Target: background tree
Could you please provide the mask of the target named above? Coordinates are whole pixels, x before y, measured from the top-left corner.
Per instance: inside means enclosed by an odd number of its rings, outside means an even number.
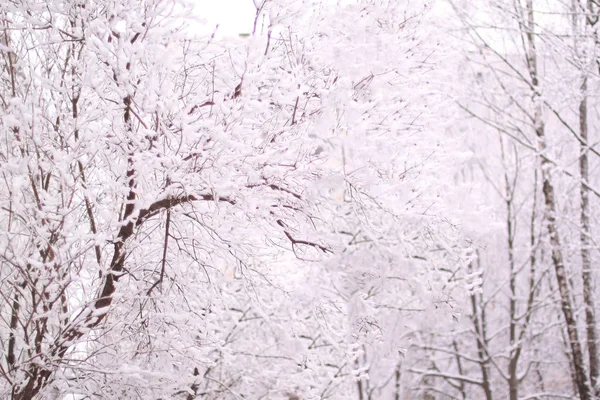
[[[453,31],[464,54],[461,63],[463,77],[473,83],[468,91],[454,91],[458,105],[471,120],[457,125],[463,130],[479,165],[456,179],[485,183],[483,190],[498,193],[497,201],[485,195],[484,203],[506,220],[505,245],[500,245],[491,228],[486,234],[476,233],[483,276],[481,306],[469,312],[471,319],[485,311],[489,337],[466,344],[458,351],[448,338],[419,346],[425,350],[423,365],[443,353],[463,359],[461,369],[468,372],[457,374],[457,361],[440,371],[418,367],[419,373],[448,378],[436,381],[436,386],[464,383],[474,390],[488,380],[492,382],[493,392],[505,397],[539,398],[577,394],[582,398],[595,398],[595,367],[597,356],[593,297],[595,273],[589,261],[594,258],[595,246],[588,242],[594,219],[597,194],[596,183],[585,171],[597,164],[594,145],[587,135],[588,127],[597,125],[597,115],[587,107],[593,102],[585,85],[597,86],[597,74],[589,67],[596,57],[593,4],[525,1],[508,3],[493,2],[476,4],[452,3],[461,27]],[[501,153],[488,144],[499,132],[502,136]],[[489,380],[475,367],[483,361],[490,364]],[[556,371],[571,369],[571,382],[556,377]],[[477,356],[482,340],[487,347],[485,357]],[[515,154],[514,161],[506,157],[506,147]],[[564,351],[556,352],[561,345],[555,338],[562,338]],[[464,367],[465,362],[474,367],[470,370]],[[481,141],[481,131],[488,132]]]

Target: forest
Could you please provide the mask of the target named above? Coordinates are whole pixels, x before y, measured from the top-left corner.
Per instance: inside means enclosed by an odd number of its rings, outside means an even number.
[[[0,5],[0,400],[182,399],[367,400],[494,400],[600,399],[598,300],[600,197],[600,4],[599,0],[252,0],[253,32],[227,35],[201,16],[207,4],[189,0],[1,0]]]

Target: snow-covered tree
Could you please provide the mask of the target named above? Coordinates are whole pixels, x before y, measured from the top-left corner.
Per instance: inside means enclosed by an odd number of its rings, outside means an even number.
[[[427,80],[440,52],[421,24],[428,6],[391,1],[359,1],[341,6],[315,2],[266,1],[257,5],[257,26],[265,20],[265,29],[244,40],[197,37],[185,24],[192,5],[168,0],[60,1],[25,0],[0,4],[1,37],[0,84],[0,168],[3,184],[0,190],[0,317],[0,396],[13,399],[56,398],[72,395],[84,398],[373,398],[400,390],[402,335],[415,328],[404,319],[422,309],[434,309],[456,271],[472,260],[456,222],[446,216],[444,195],[451,191],[448,178],[461,159],[451,151],[451,140],[432,118],[441,96]]]

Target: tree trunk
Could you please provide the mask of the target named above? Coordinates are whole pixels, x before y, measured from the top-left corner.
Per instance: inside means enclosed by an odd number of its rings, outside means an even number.
[[[486,400],[492,400],[492,394],[489,375],[489,368],[487,358],[487,338],[485,310],[483,305],[480,312],[478,305],[478,302],[483,303],[480,295],[478,300],[476,293],[472,293],[471,296],[472,316],[472,320],[474,327],[476,336],[477,350],[481,375],[481,386],[484,392]]]
[[[395,383],[394,396],[394,400],[400,400],[401,398],[401,367],[402,365],[400,361],[399,361],[396,366],[395,373]]]
[[[500,141],[502,160],[504,165],[505,195],[506,214],[507,245],[509,268],[509,288],[510,292],[509,307],[509,335],[510,355],[508,369],[509,400],[518,400],[519,381],[517,375],[518,362],[520,354],[517,350],[519,348],[517,330],[517,295],[516,290],[517,272],[515,267],[514,252],[514,245],[515,229],[513,221],[513,195],[514,191],[508,173],[504,148],[504,144],[500,136]]]
[[[598,396],[598,387],[599,367],[597,341],[594,300],[593,295],[593,277],[591,272],[590,241],[591,233],[589,216],[590,214],[589,191],[584,183],[589,182],[589,165],[588,160],[587,147],[582,144],[579,162],[581,181],[580,189],[581,209],[581,213],[580,217],[581,227],[580,237],[582,268],[583,294],[584,301],[586,322],[587,344],[589,356],[589,362],[591,386],[596,396]],[[580,135],[584,142],[588,143],[587,114],[587,77],[584,77],[581,88],[583,96],[580,103],[579,108]]]
[[[582,269],[583,295],[585,309],[588,355],[591,388],[595,396],[600,396],[600,391],[598,387],[600,371],[598,356],[598,350],[595,314],[595,308],[593,296],[594,280],[591,270],[591,260],[590,247],[591,230],[589,217],[590,213],[589,192],[587,185],[589,181],[588,143],[589,143],[587,122],[588,118],[587,102],[588,80],[587,73],[584,72],[581,88],[581,100],[579,106],[579,128],[582,141],[580,148],[581,153],[579,161],[581,183],[580,188],[581,213],[580,218],[581,227],[580,238]],[[592,2],[587,0],[587,11],[594,16],[594,8]],[[596,22],[591,18],[586,18],[586,24],[593,29]]]

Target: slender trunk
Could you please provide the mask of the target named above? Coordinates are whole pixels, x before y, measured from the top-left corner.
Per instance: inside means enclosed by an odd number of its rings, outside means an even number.
[[[507,219],[508,241],[508,247],[510,271],[509,285],[510,289],[509,312],[510,321],[509,326],[510,356],[509,360],[508,371],[509,396],[510,400],[518,400],[518,395],[519,383],[517,374],[517,370],[520,353],[517,353],[518,341],[517,337],[516,280],[516,274],[514,262],[514,239],[512,223],[512,201],[507,201],[508,214]]]
[[[400,400],[401,398],[401,362],[398,362],[396,366],[395,373],[395,383],[394,400]]]
[[[362,373],[359,373],[358,377],[357,378],[357,387],[358,399],[360,400],[364,400],[364,393],[365,391],[363,385],[363,380]],[[360,371],[360,363],[358,357],[355,361],[355,363],[356,369]]]
[[[7,355],[6,356],[8,371],[9,373],[13,368],[16,360],[15,355],[15,347],[16,339],[15,332],[18,327],[20,308],[20,303],[19,292],[15,291],[12,305],[11,310],[10,331],[9,335]]]
[[[484,392],[486,400],[492,400],[492,394],[489,376],[489,369],[487,357],[487,348],[485,311],[483,307],[479,311],[478,300],[481,304],[481,295],[478,299],[476,293],[471,293],[472,319],[476,336],[477,350],[481,374],[482,388]]]
[[[504,144],[500,136],[500,144],[503,164],[505,164],[504,170],[505,190],[505,202],[507,213],[506,219],[507,239],[507,245],[509,268],[509,288],[510,292],[509,307],[509,334],[510,354],[508,368],[508,373],[509,395],[510,400],[518,400],[518,391],[519,383],[517,375],[517,370],[519,355],[517,352],[517,315],[516,284],[517,272],[515,267],[514,254],[514,241],[515,231],[513,221],[513,188],[507,171]]]
[[[571,352],[578,392],[581,400],[591,400],[591,392],[584,363],[583,350],[579,338],[577,323],[573,307],[569,284],[564,262],[559,234],[556,221],[556,205],[555,194],[550,172],[552,166],[548,159],[542,156],[546,149],[545,127],[542,118],[542,102],[539,96],[539,86],[536,49],[534,35],[535,24],[532,0],[527,0],[527,24],[526,35],[528,47],[527,58],[531,80],[532,88],[534,92],[535,112],[535,132],[538,139],[538,147],[540,158],[542,177],[542,192],[544,196],[545,210],[545,216],[552,252],[552,260],[555,272],[561,300],[561,308],[566,322],[567,334]]]
[[[456,340],[455,341],[454,339],[452,344],[456,355],[455,357],[457,366],[457,369],[460,376],[464,376],[464,370],[462,364],[461,358],[459,354],[459,349]],[[457,385],[457,388],[461,394],[461,398],[464,400],[468,399],[467,398],[467,397],[465,389],[465,385],[464,381],[459,381]]]
[[[580,239],[582,267],[583,296],[585,309],[588,356],[591,388],[595,396],[600,396],[599,384],[600,368],[598,356],[598,336],[596,330],[595,308],[593,296],[594,279],[591,270],[591,257],[590,250],[591,240],[589,191],[586,185],[589,181],[588,147],[583,144],[589,143],[588,127],[587,123],[588,117],[587,97],[588,85],[588,78],[586,73],[584,72],[581,88],[581,100],[579,106],[579,126],[582,142],[580,150],[581,154],[579,162],[581,182],[580,189],[581,212],[580,219],[581,226]],[[597,20],[592,18],[594,14],[594,7],[592,1],[588,0],[587,7],[590,17],[586,19],[586,25],[593,30]]]
[[[546,212],[546,218],[552,251],[552,259],[554,267],[561,300],[561,308],[563,312],[567,327],[567,334],[571,352],[576,382],[581,400],[589,400],[591,395],[590,389],[584,363],[583,352],[578,333],[577,323],[572,305],[571,295],[566,270],[565,270],[559,235],[556,227],[554,189],[552,185],[547,165],[542,160],[543,193],[545,198]]]
[[[522,352],[524,339],[528,329],[534,309],[534,302],[536,298],[537,289],[536,278],[536,247],[535,226],[537,201],[538,179],[538,173],[537,168],[534,171],[534,187],[533,194],[532,211],[530,221],[530,239],[531,253],[529,258],[530,270],[528,289],[527,307],[525,313],[525,320],[522,325],[513,358],[518,361]],[[518,378],[516,374],[516,366],[515,368],[515,378],[518,383]]]
[[[591,387],[595,395],[599,395],[598,390],[599,366],[594,302],[593,293],[593,277],[591,272],[590,241],[591,233],[589,217],[590,213],[589,192],[584,183],[589,182],[589,167],[587,150],[587,146],[581,145],[581,154],[579,162],[581,181],[580,189],[581,209],[580,221],[581,225],[580,239],[582,267],[583,295],[584,300],[586,323],[587,342],[589,362]],[[582,96],[579,107],[580,135],[584,142],[588,143],[587,114],[587,77],[584,77],[581,88]]]

